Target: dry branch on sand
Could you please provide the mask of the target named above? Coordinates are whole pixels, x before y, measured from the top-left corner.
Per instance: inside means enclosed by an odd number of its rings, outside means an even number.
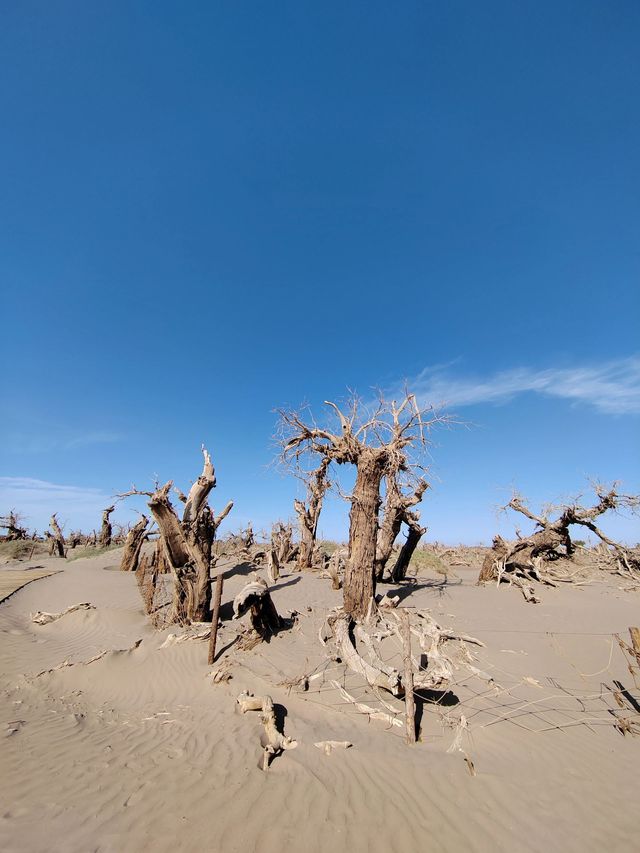
[[[87,602],[86,602],[73,605],[58,613],[51,613],[42,611],[38,611],[31,614],[31,621],[37,624],[44,625],[56,621],[69,613],[79,610],[91,610],[96,609],[95,606]]]
[[[274,757],[280,755],[283,751],[296,748],[298,743],[278,730],[273,702],[271,696],[256,697],[245,691],[237,697],[237,704],[243,714],[249,711],[261,711],[261,721],[264,727],[264,734],[261,740],[263,755],[260,767],[266,771]]]
[[[609,490],[597,484],[594,488],[598,500],[594,506],[586,508],[576,503],[563,506],[557,518],[551,520],[546,515],[536,516],[519,496],[515,495],[505,507],[516,511],[535,523],[536,528],[530,536],[508,542],[498,535],[494,538],[492,550],[485,559],[478,578],[478,584],[494,581],[512,584],[520,588],[526,600],[533,603],[540,602],[532,585],[534,581],[553,586],[560,582],[572,582],[575,572],[566,572],[566,563],[574,557],[575,547],[570,534],[570,527],[577,524],[595,534],[607,548],[606,554],[610,566],[619,573],[635,580],[640,580],[640,554],[608,538],[596,525],[594,520],[605,513],[626,508],[636,512],[640,504],[640,496],[618,494],[615,483]]]

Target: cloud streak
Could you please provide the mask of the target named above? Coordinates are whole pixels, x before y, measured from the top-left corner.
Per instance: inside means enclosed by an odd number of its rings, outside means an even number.
[[[449,406],[462,407],[489,403],[498,404],[507,402],[520,394],[531,393],[563,399],[574,403],[587,405],[604,414],[625,415],[640,414],[640,356],[614,360],[591,366],[537,370],[529,368],[517,368],[498,372],[486,377],[455,376],[450,365],[427,368],[406,385],[424,402],[445,403]]]
[[[97,488],[58,484],[34,478],[20,477],[0,477],[0,515],[14,508],[22,514],[28,527],[42,530],[47,527],[52,512],[57,512],[62,522],[68,522],[71,527],[91,530],[99,524],[101,511],[112,502],[112,498],[102,490]]]

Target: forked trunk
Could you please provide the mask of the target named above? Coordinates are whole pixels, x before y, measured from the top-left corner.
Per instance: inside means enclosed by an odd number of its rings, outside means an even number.
[[[384,469],[385,457],[367,447],[360,455],[358,460],[356,481],[353,493],[350,514],[349,551],[344,580],[344,610],[354,618],[362,618],[366,616],[371,601],[375,593],[375,565],[378,524],[378,515],[380,504],[380,485]]]
[[[413,554],[421,538],[425,531],[418,523],[410,523],[407,538],[403,545],[391,575],[393,582],[398,582],[404,580]]]

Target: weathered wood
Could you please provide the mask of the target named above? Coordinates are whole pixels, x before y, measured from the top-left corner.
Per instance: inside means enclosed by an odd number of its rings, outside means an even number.
[[[349,548],[344,577],[344,610],[355,618],[365,618],[375,594],[375,565],[378,513],[380,505],[380,485],[385,467],[386,459],[383,453],[364,447],[360,453],[350,513]]]
[[[409,612],[406,608],[402,608],[398,612],[400,616],[400,628],[403,645],[403,658],[404,670],[403,681],[406,716],[406,737],[407,743],[412,744],[416,742],[415,719],[415,708],[413,666],[411,651],[411,634],[410,617]]]
[[[274,757],[286,750],[294,749],[298,745],[296,741],[280,732],[277,726],[273,701],[270,696],[256,697],[246,692],[239,695],[236,700],[242,713],[249,711],[257,710],[261,711],[261,721],[264,727],[265,733],[261,741],[263,752],[262,761],[260,766],[262,770],[266,771]]]
[[[319,467],[307,477],[307,503],[298,500],[294,500],[294,507],[299,520],[300,540],[298,559],[298,567],[303,570],[312,568],[319,518],[325,494],[330,485],[327,475],[327,471],[331,460],[327,457],[323,457]]]
[[[239,618],[249,611],[252,626],[262,640],[278,633],[282,626],[282,622],[272,601],[267,584],[261,577],[255,576],[236,596],[233,603],[234,618]]]
[[[216,578],[214,600],[212,614],[211,628],[208,655],[208,664],[213,665],[215,658],[219,616],[223,587],[223,575],[221,572]]]
[[[51,516],[50,523],[51,532],[50,537],[51,541],[50,552],[52,555],[57,553],[59,557],[65,557],[65,540],[61,529],[57,520],[56,513]]]
[[[108,547],[111,545],[112,537],[112,526],[109,519],[110,514],[114,511],[115,506],[110,506],[103,510],[101,527],[100,538],[100,543],[101,547]]]
[[[410,562],[415,550],[426,530],[419,522],[419,516],[417,512],[406,512],[405,516],[408,526],[408,531],[407,538],[402,547],[399,555],[391,574],[392,581],[397,583],[405,579]]]
[[[129,532],[125,541],[120,567],[121,571],[136,571],[142,546],[147,534],[148,518],[142,514],[140,519]]]
[[[631,639],[632,646],[637,660],[640,666],[640,628],[636,627],[629,627],[629,631]]]

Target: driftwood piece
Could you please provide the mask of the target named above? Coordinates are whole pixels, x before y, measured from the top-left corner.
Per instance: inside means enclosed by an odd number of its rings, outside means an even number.
[[[283,751],[296,748],[299,743],[278,730],[273,702],[271,696],[256,697],[245,691],[237,697],[237,703],[242,713],[256,710],[261,712],[261,721],[264,727],[264,735],[261,739],[261,744],[263,751],[262,761],[260,766],[262,770],[266,771],[274,757],[280,755]]]
[[[79,610],[89,610],[96,609],[95,606],[87,602],[75,604],[58,613],[52,613],[40,611],[31,614],[31,621],[37,624],[42,625],[48,624],[58,620],[67,614]]]

